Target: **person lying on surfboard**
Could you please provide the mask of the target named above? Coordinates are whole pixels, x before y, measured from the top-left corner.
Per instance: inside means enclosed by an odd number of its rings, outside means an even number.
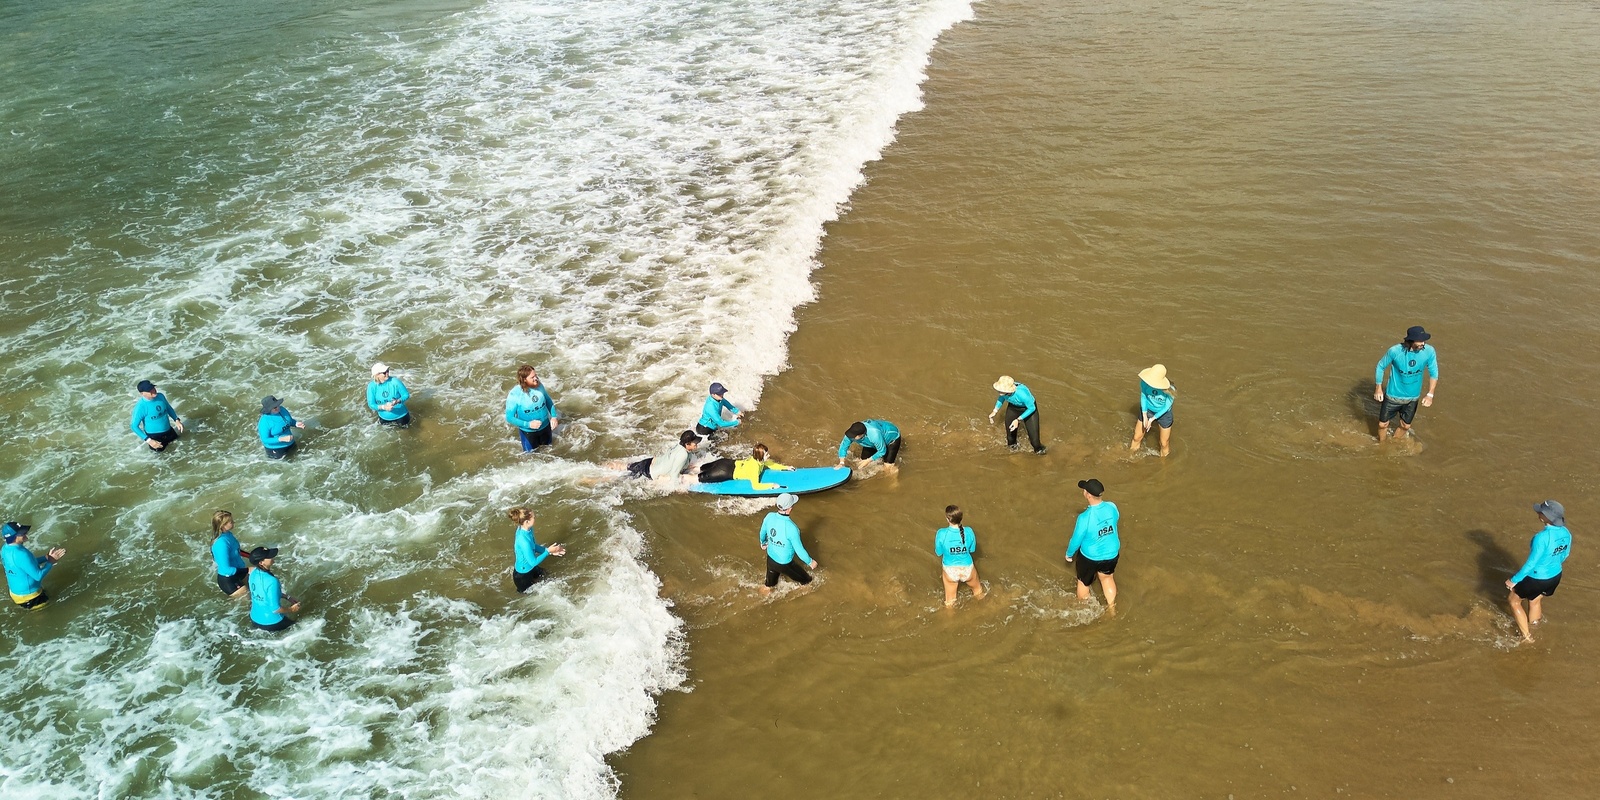
[[[779,488],[779,484],[774,483],[768,484],[759,481],[766,470],[793,471],[793,467],[783,465],[769,459],[769,449],[762,443],[756,443],[752,449],[751,456],[736,462],[733,474],[733,480],[748,480],[754,490],[763,490]]]

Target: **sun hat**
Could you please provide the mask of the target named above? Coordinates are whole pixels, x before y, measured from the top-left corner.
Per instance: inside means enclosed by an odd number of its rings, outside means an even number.
[[[136,390],[141,393],[152,392],[156,391],[156,387],[150,380],[140,380],[136,386]]]
[[[249,552],[249,559],[252,564],[258,564],[262,561],[275,558],[279,551],[278,548],[257,547]]]
[[[792,508],[798,501],[798,496],[791,493],[785,493],[779,495],[777,499],[777,507],[781,510],[786,510]]]
[[[1016,391],[1017,385],[1011,376],[1001,376],[993,385],[994,389],[1003,394],[1010,394]]]
[[[1141,381],[1158,390],[1167,390],[1172,388],[1171,384],[1167,377],[1167,370],[1163,364],[1157,364],[1142,371],[1138,375]]]
[[[372,365],[371,370],[371,374],[375,376],[379,374],[387,373],[390,371],[388,365],[382,362],[377,362]]]
[[[1421,326],[1412,326],[1406,332],[1405,337],[1406,341],[1425,342],[1432,336]]]
[[[1099,497],[1103,495],[1105,488],[1101,481],[1092,478],[1090,479],[1078,482],[1078,487],[1086,491],[1095,497]]]
[[[1559,502],[1552,500],[1546,500],[1533,506],[1533,510],[1540,514],[1553,525],[1560,527],[1565,527],[1564,508]]]
[[[273,396],[269,396],[262,399],[262,414],[268,414],[275,413],[281,406],[281,400]]]
[[[726,387],[719,382],[713,382],[709,388],[709,394],[715,396],[726,394]]]
[[[6,543],[11,543],[19,536],[27,534],[31,527],[17,522],[6,522],[3,527],[4,539]]]

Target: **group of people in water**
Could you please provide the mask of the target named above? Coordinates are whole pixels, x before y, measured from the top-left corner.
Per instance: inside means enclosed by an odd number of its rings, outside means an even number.
[[[727,399],[727,388],[720,382],[711,384],[698,423],[658,455],[617,465],[624,473],[661,482],[746,480],[759,492],[782,487],[762,481],[768,472],[793,469],[772,461],[767,446],[757,442],[745,459],[720,458],[694,468],[692,462],[701,445],[742,422],[744,412]],[[249,596],[251,623],[264,630],[277,631],[293,625],[300,602],[286,593],[271,569],[279,549],[261,546],[246,550],[235,538],[233,514],[222,509],[214,514],[212,550],[218,588],[229,597]],[[1390,436],[1390,424],[1399,421],[1393,439],[1408,436],[1419,407],[1431,407],[1438,382],[1438,361],[1427,330],[1416,325],[1377,362],[1374,378],[1380,443]],[[1104,499],[1105,485],[1093,478],[1078,482],[1087,507],[1078,515],[1065,553],[1074,571],[1078,598],[1089,599],[1091,585],[1100,584],[1107,608],[1114,612],[1117,592],[1114,574],[1120,554],[1118,506]],[[1506,581],[1512,613],[1523,639],[1532,642],[1531,627],[1543,620],[1542,598],[1554,594],[1572,544],[1561,504],[1549,499],[1533,506],[1543,528],[1534,535],[1526,564]],[[762,593],[769,593],[784,576],[802,585],[811,583],[817,563],[804,548],[799,529],[790,516],[800,497],[785,492],[761,522],[759,540],[767,564]],[[505,401],[504,419],[514,430],[524,453],[551,445],[562,418],[534,366],[523,364]],[[0,551],[10,596],[18,607],[35,611],[50,602],[41,581],[67,553],[59,546],[38,557],[27,546],[31,526],[9,521],[0,528],[6,542]],[[934,552],[941,560],[946,607],[955,605],[960,584],[968,585],[975,600],[985,595],[974,560],[978,539],[957,505],[945,507],[946,526],[935,531]],[[1139,371],[1139,411],[1129,448],[1137,451],[1152,428],[1158,431],[1160,457],[1170,455],[1176,389],[1162,364]],[[162,392],[149,380],[141,380],[130,423],[131,430],[152,452],[165,453],[184,431],[182,419]],[[993,385],[998,396],[989,421],[1003,411],[1006,444],[1014,449],[1024,431],[1034,453],[1045,454],[1037,399],[1026,385],[1002,375]],[[863,464],[881,462],[887,470],[896,470],[903,434],[887,419],[862,419],[848,426],[839,444],[837,469],[846,469],[852,446]],[[514,526],[512,584],[521,593],[545,577],[544,560],[567,553],[563,544],[539,545],[534,534],[535,513],[527,507],[507,511]],[[380,425],[406,427],[411,421],[409,388],[382,362],[372,365],[365,401]],[[263,398],[257,432],[267,458],[284,459],[293,452],[304,423],[296,420],[278,397]]]

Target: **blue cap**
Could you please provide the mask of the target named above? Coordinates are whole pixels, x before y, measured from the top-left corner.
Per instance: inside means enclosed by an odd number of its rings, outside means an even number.
[[[715,382],[710,385],[709,393],[714,396],[726,394],[726,387],[719,382]]]
[[[14,521],[4,523],[3,529],[4,539],[6,543],[12,543],[19,536],[26,534],[32,527]]]
[[[137,385],[136,390],[141,393],[152,392],[156,391],[156,387],[150,380],[141,380]]]

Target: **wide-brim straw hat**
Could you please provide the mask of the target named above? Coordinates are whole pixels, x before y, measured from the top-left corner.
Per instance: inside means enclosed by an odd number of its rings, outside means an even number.
[[[1167,390],[1171,388],[1171,384],[1167,377],[1167,371],[1164,365],[1157,364],[1140,372],[1138,377],[1148,385],[1159,390]]]
[[[1002,376],[993,384],[993,388],[997,391],[1004,394],[1009,394],[1015,392],[1017,388],[1016,382],[1009,376]]]

